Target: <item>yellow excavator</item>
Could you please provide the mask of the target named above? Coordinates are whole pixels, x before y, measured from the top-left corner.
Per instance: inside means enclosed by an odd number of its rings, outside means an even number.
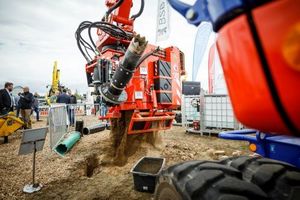
[[[61,90],[65,87],[60,84],[60,71],[57,66],[57,61],[54,62],[54,63],[52,75],[52,85],[51,83],[49,91],[46,95],[45,98],[48,105],[49,105],[55,101],[53,97],[57,92],[61,92]],[[49,87],[48,85],[47,87]]]

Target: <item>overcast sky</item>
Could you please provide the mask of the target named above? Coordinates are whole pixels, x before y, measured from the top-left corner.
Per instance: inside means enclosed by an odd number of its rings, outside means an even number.
[[[77,89],[81,92],[85,92],[87,88],[84,66],[86,62],[78,50],[74,36],[74,34],[80,22],[85,20],[92,21],[99,21],[102,17],[107,9],[104,4],[105,0],[61,0],[57,1],[51,0],[0,0],[0,65],[1,69],[0,76],[0,87],[6,81],[11,81],[18,85],[27,85],[34,91],[42,93],[46,93],[46,85],[51,83],[51,79],[53,63],[56,59],[61,72],[61,80],[62,84],[73,90]],[[176,12],[171,9],[171,34],[168,40],[157,44],[163,47],[166,47],[171,45],[179,47],[186,55],[186,67],[190,78],[193,55],[193,45],[196,31],[196,27],[188,24],[185,19]],[[155,44],[156,17],[158,0],[146,0],[144,12],[141,17],[136,20],[135,25],[135,31],[145,36],[151,44]],[[134,0],[135,3],[132,12],[136,13],[139,8],[140,0]],[[192,0],[187,0],[184,2],[195,2]],[[202,77],[207,76],[204,72]]]

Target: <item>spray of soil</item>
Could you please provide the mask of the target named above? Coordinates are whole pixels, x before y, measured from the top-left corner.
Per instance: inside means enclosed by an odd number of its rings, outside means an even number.
[[[133,111],[126,111],[122,113],[122,117],[117,119],[112,119],[111,122],[111,133],[110,131],[111,148],[106,149],[106,155],[102,161],[102,164],[112,164],[120,166],[126,165],[128,157],[134,155],[140,148],[143,143],[148,143],[152,145],[158,149],[162,143],[162,139],[158,132],[154,132],[141,134],[137,134],[129,135],[127,134],[131,117],[132,117]]]

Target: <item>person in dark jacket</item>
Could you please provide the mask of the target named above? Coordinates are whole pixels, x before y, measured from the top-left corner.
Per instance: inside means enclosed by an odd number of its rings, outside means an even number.
[[[66,94],[66,89],[63,89],[62,93],[57,96],[57,100],[56,103],[66,104],[67,111],[68,117],[67,115],[68,120],[67,118],[68,122],[70,118],[69,112],[69,109],[67,105],[70,104],[70,96]]]
[[[74,126],[75,124],[75,107],[77,103],[77,99],[75,95],[71,93],[71,91],[68,92],[68,93],[70,97],[70,104],[68,106],[68,117],[69,115],[70,126]]]
[[[36,93],[35,92],[34,97],[32,108],[33,110],[36,114],[36,121],[40,121],[39,116],[39,101],[38,97],[39,97],[38,93]]]
[[[59,94],[57,98],[56,103],[59,103],[70,104],[70,96],[66,94],[66,89],[63,89],[62,93],[60,95]]]
[[[20,96],[19,104],[21,113],[21,115],[25,124],[25,129],[30,129],[32,128],[31,121],[30,117],[32,112],[32,106],[34,99],[33,94],[29,92],[29,88],[28,87],[24,87],[23,89],[23,93]]]
[[[14,106],[13,98],[11,93],[13,89],[13,83],[9,82],[6,82],[3,89],[0,90],[0,115],[4,115],[11,111],[13,111],[13,104]]]
[[[70,92],[69,91],[70,99],[70,104],[77,104],[77,99],[75,95]]]

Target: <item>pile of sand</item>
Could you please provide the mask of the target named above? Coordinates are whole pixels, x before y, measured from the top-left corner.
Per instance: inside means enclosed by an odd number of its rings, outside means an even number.
[[[162,140],[160,134],[157,132],[153,132],[141,134],[137,134],[129,135],[127,134],[131,117],[132,117],[133,111],[126,111],[122,113],[122,118],[112,119],[111,122],[110,141],[111,143],[110,148],[106,149],[105,156],[101,163],[104,164],[112,164],[116,165],[121,166],[125,165],[127,163],[128,157],[133,156],[145,143],[149,144],[155,148],[160,148],[162,144]]]

